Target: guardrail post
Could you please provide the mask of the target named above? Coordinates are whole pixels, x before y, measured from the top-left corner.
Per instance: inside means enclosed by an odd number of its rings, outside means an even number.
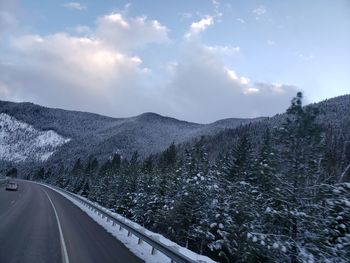
[[[121,231],[123,229],[121,225],[119,227],[119,231]]]
[[[138,245],[140,245],[144,242],[143,241],[140,237],[138,240]]]
[[[155,255],[157,250],[153,247],[152,246],[151,254],[154,255]]]
[[[129,238],[132,234],[129,230],[128,232],[128,236]]]

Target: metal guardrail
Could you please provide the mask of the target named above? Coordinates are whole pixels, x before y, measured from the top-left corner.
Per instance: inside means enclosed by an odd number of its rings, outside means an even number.
[[[194,263],[205,262],[200,260],[193,260],[182,254],[174,248],[161,243],[161,242],[144,233],[116,217],[106,212],[97,206],[79,196],[64,189],[54,186],[47,184],[43,184],[55,189],[64,193],[72,197],[79,202],[103,218],[106,218],[107,222],[111,221],[114,226],[118,225],[120,231],[124,229],[128,231],[128,236],[134,235],[139,239],[138,244],[145,242],[149,244],[152,247],[151,254],[155,254],[157,250],[162,253],[169,258],[171,263]]]

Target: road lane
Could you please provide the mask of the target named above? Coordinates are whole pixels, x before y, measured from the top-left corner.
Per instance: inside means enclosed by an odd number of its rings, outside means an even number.
[[[43,191],[37,185],[21,182],[19,191],[6,191],[2,186],[0,190],[0,263],[32,262],[45,263],[49,262],[56,263],[62,262],[61,257],[60,246],[56,219],[52,211],[51,204]]]
[[[49,197],[55,208],[61,225],[69,259],[69,263],[89,263],[98,262],[107,263],[111,262],[116,263],[141,263],[142,261],[131,253],[125,246],[108,233],[81,210],[60,194],[49,188],[29,182],[24,181],[20,181],[20,190],[17,192],[11,192],[5,191],[3,187],[0,188],[0,263],[19,263],[62,262],[61,247],[59,230],[57,221],[53,207],[50,202]]]

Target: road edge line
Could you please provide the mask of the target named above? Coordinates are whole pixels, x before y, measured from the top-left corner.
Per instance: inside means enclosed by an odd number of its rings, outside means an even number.
[[[60,222],[57,212],[53,203],[50,197],[47,192],[43,189],[41,188],[47,196],[51,204],[55,214],[57,223],[58,225],[60,237],[61,249],[62,259],[62,263],[69,263],[69,260],[66,246],[64,238],[63,233]]]

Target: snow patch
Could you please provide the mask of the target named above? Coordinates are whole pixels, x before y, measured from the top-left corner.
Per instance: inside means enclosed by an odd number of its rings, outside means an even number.
[[[54,153],[57,148],[70,141],[70,139],[61,136],[52,130],[44,131],[40,131],[28,124],[20,121],[9,115],[4,113],[0,113],[0,160],[15,162],[34,161],[46,161]]]

